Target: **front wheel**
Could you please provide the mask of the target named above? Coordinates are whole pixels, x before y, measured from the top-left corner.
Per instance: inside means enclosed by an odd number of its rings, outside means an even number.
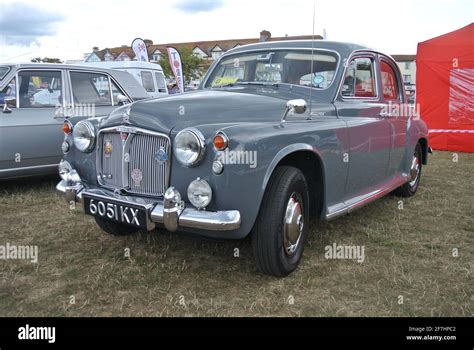
[[[297,268],[303,253],[309,222],[309,198],[307,182],[303,173],[297,168],[286,166],[281,166],[276,169],[269,182],[256,223],[252,232],[252,244],[254,256],[258,269],[265,274],[278,277],[285,277]]]
[[[422,172],[422,152],[421,145],[418,143],[415,149],[412,160],[410,172],[411,179],[406,183],[395,191],[395,195],[406,198],[411,197],[415,195],[418,189],[421,178]]]

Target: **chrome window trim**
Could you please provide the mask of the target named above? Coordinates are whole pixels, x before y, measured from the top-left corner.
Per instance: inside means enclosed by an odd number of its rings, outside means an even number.
[[[380,101],[379,86],[379,69],[378,60],[375,52],[363,50],[356,50],[350,55],[346,62],[350,62],[345,66],[339,85],[339,87],[335,99],[339,97],[344,101],[365,101],[376,102]],[[368,58],[372,60],[373,64],[374,77],[376,97],[346,97],[342,95],[342,89],[345,77],[350,64],[353,60],[358,58]]]
[[[139,194],[126,190],[129,186],[127,168],[126,162],[122,158],[122,169],[123,189],[118,189],[115,187],[107,185],[102,179],[101,174],[103,168],[102,159],[102,151],[103,147],[102,142],[99,142],[102,134],[109,133],[118,133],[125,132],[131,135],[145,135],[165,138],[169,144],[169,149],[167,150],[168,160],[168,168],[165,174],[165,180],[164,178],[165,187],[169,185],[171,169],[171,158],[173,145],[169,136],[165,134],[144,129],[137,127],[120,125],[115,127],[106,128],[99,130],[96,137],[97,141],[96,154],[96,175],[99,186],[112,191],[122,191],[127,194],[131,194],[139,197],[152,198],[156,198],[157,196]],[[126,154],[125,152],[130,146],[133,137],[128,137],[127,141],[122,144],[122,155]]]
[[[12,66],[8,65],[3,65],[2,63],[1,67],[3,67],[7,68],[7,69],[4,75],[0,76],[0,81],[4,79],[4,78],[8,76],[8,75],[11,71],[12,70]]]
[[[334,78],[337,77],[341,64],[341,56],[339,52],[330,49],[314,48],[314,50],[310,47],[303,48],[299,47],[283,47],[281,48],[274,48],[258,49],[245,51],[241,51],[237,53],[230,52],[233,50],[228,51],[217,60],[213,64],[213,71],[220,63],[224,59],[229,56],[237,54],[241,54],[257,52],[270,51],[299,51],[297,50],[314,52],[319,51],[332,53],[337,55],[337,64],[334,75]],[[212,87],[206,87],[207,83],[212,73],[209,69],[209,74],[206,74],[206,78],[202,84],[203,89],[212,89]],[[314,89],[316,88],[311,87],[302,85],[285,83],[275,83],[281,85],[295,86],[304,88],[309,89]],[[334,84],[333,80],[330,85],[325,89],[317,89],[317,91],[328,91]]]
[[[19,79],[19,73],[25,71],[30,72],[28,71],[59,72],[61,75],[61,81],[62,87],[61,85],[62,103],[63,109],[66,105],[66,99],[65,70],[58,68],[54,69],[42,68],[20,68],[15,72],[16,88],[16,108],[24,110],[38,110],[50,108],[57,108],[57,106],[33,107],[20,107],[19,104],[20,101],[19,96],[19,86],[20,88]]]
[[[399,69],[397,64],[391,59],[390,60],[388,56],[382,54],[378,54],[379,58],[379,62],[383,61],[389,65],[393,70],[396,76],[398,88],[398,99],[394,100],[386,99],[383,95],[383,90],[382,91],[382,95],[384,102],[387,101],[387,102],[392,101],[396,101],[400,103],[404,103],[405,102],[403,90],[402,91],[403,82],[401,79],[401,73]],[[381,80],[382,88],[383,89],[383,83]],[[381,72],[381,68],[380,66],[380,70]]]
[[[80,73],[99,74],[107,76],[109,81],[109,90],[111,97],[111,105],[98,105],[95,107],[109,107],[120,106],[115,104],[114,104],[111,85],[112,80],[122,93],[125,96],[132,102],[134,101],[129,94],[125,92],[121,85],[109,74],[105,72],[91,70],[71,69],[67,69],[67,72],[69,84],[69,88],[71,103],[71,107],[73,108],[75,107],[75,103],[74,99],[72,81],[70,73],[75,72]]]

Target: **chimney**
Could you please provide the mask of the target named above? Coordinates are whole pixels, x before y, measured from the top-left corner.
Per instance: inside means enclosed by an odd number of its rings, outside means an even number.
[[[147,47],[151,46],[152,44],[153,46],[153,41],[149,39],[144,39],[144,41]]]
[[[99,47],[95,46],[92,48],[93,53],[94,52],[98,52],[99,51]]]
[[[266,42],[270,40],[271,38],[271,32],[270,32],[266,30],[262,30],[260,34],[260,38],[259,42]]]

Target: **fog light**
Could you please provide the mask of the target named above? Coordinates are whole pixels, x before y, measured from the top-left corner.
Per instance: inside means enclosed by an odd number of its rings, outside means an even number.
[[[72,167],[68,161],[62,160],[59,165],[59,174],[62,180],[66,181],[68,180],[68,176],[71,172],[72,171]]]
[[[188,199],[191,203],[194,206],[198,209],[203,209],[207,207],[210,203],[212,199],[212,190],[209,184],[204,180],[198,178],[190,184],[187,191]]]
[[[62,144],[62,149],[63,153],[68,153],[70,149],[70,144],[66,141],[65,140]]]

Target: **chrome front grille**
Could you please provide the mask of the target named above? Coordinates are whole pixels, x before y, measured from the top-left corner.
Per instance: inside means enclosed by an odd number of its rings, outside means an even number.
[[[114,190],[122,190],[128,193],[149,196],[163,196],[168,187],[170,166],[170,139],[165,135],[131,127],[120,127],[100,131],[98,139],[98,155],[97,160],[98,178],[101,185]]]
[[[108,133],[102,135],[101,146],[102,144],[102,172],[101,170],[102,177],[102,181],[107,185],[116,188],[123,188],[123,166],[122,162],[123,158],[123,147],[120,133]],[[105,154],[105,145],[107,142],[111,142],[112,148],[112,152],[109,156]]]

